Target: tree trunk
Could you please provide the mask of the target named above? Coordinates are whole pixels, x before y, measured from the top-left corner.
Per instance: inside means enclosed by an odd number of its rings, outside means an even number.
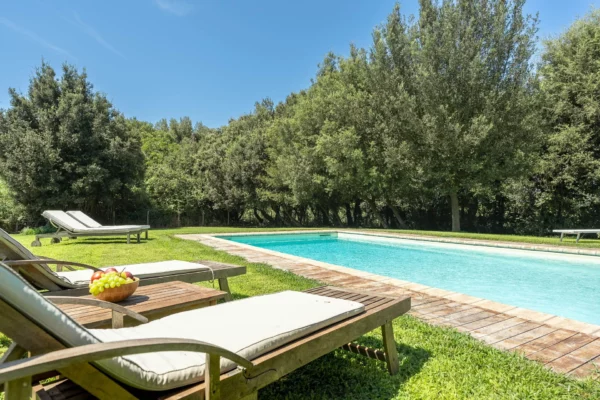
[[[262,225],[264,220],[260,217],[258,213],[256,208],[254,208],[253,211],[255,217],[257,221],[260,225]]]
[[[325,226],[330,226],[329,213],[328,208],[321,206],[319,206],[319,209],[321,213],[322,217],[322,224]]]
[[[460,230],[460,211],[458,199],[456,190],[452,190],[450,193],[451,210],[452,218],[452,231],[457,232],[461,231]]]
[[[330,208],[334,225],[340,227],[338,226],[342,226],[342,224],[341,220],[339,216],[339,209],[336,207],[332,207]]]
[[[297,227],[301,226],[301,223],[296,220],[293,216],[291,211],[286,207],[283,207],[283,214],[286,219],[290,222],[290,225]]]
[[[397,207],[398,206],[393,205],[389,205],[389,206],[393,212],[394,215],[398,223],[400,229],[406,229],[407,227],[406,223],[403,220],[401,216]]]
[[[386,219],[384,214],[378,210],[375,200],[371,199],[370,199],[368,200],[367,200],[369,205],[372,210],[372,213],[378,217],[382,224],[385,229],[389,229],[389,226]]]
[[[354,224],[357,228],[358,227],[360,226],[362,222],[362,218],[361,201],[360,199],[356,199],[354,207]]]
[[[273,224],[274,222],[273,216],[272,218],[269,214],[269,213],[261,209],[259,209],[259,211],[263,218],[267,220],[270,224]]]
[[[352,216],[352,212],[351,207],[349,203],[347,203],[345,204],[345,208],[346,214],[347,224],[349,227],[354,226],[354,222]]]

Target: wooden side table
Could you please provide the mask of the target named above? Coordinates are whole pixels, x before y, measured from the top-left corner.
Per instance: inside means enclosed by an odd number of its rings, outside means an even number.
[[[140,286],[132,296],[117,304],[136,312],[151,320],[156,319],[179,312],[214,305],[221,299],[225,299],[228,293],[224,291],[203,287],[188,283],[177,281],[173,281],[152,285]],[[88,328],[100,328],[111,327],[112,321],[112,311],[88,305],[66,304],[58,304],[57,306],[78,322]],[[125,325],[134,325],[138,322],[126,316],[124,320]],[[85,296],[85,298],[93,298],[93,296]]]

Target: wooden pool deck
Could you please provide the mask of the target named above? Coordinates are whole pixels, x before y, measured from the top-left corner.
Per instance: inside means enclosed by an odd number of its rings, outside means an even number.
[[[369,291],[386,295],[411,296],[412,302],[411,315],[434,325],[451,327],[468,334],[498,349],[520,352],[530,359],[540,362],[554,371],[579,378],[591,376],[600,378],[600,326],[495,302],[463,294],[387,277],[258,248],[214,237],[210,235],[176,235],[181,239],[193,240],[233,255],[240,256],[251,262],[266,264],[305,277],[336,286]]]

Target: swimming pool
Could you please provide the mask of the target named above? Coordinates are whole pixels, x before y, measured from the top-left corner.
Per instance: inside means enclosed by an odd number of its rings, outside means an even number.
[[[491,247],[420,241],[345,233],[312,233],[308,234],[278,234],[243,236],[218,236],[221,238],[262,248],[399,279],[488,299],[499,302],[600,325],[600,257],[496,248]]]

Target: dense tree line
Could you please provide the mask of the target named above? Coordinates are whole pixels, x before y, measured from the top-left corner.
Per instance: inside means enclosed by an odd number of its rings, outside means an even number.
[[[461,230],[544,234],[554,227],[596,226],[600,221],[598,181],[600,166],[600,13],[593,11],[559,37],[546,43],[538,66],[533,64],[538,19],[523,14],[524,0],[420,0],[419,18],[407,18],[396,5],[386,22],[374,30],[370,49],[351,47],[348,57],[330,54],[323,60],[310,87],[275,105],[269,98],[256,103],[254,110],[214,130],[187,118],[164,120],[154,124],[123,117],[74,67],[65,66],[59,79],[46,63],[35,73],[26,96],[11,90],[11,108],[0,113],[0,187],[0,223],[15,223],[9,209],[19,210],[23,223],[36,224],[44,208],[81,208],[108,222],[116,215],[120,221],[141,221],[150,209],[154,225],[241,224],[299,226],[319,225]]]

